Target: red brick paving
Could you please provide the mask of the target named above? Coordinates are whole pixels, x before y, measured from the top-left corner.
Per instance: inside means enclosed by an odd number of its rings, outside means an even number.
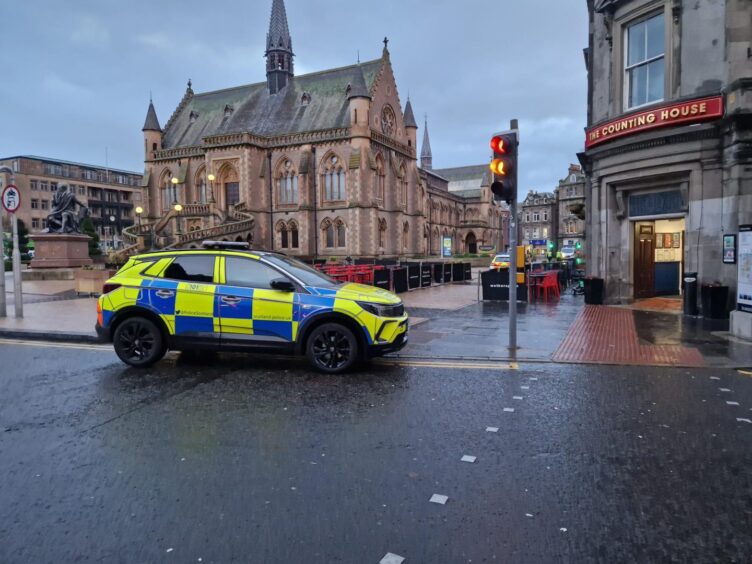
[[[553,356],[553,360],[561,362],[613,364],[626,365],[647,365],[700,367],[705,366],[703,358],[698,349],[674,345],[648,345],[640,344],[632,312],[622,308],[586,305],[570,327],[564,339]]]

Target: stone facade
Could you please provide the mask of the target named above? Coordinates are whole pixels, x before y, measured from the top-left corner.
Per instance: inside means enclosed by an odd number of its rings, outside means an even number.
[[[13,181],[20,191],[22,204],[17,214],[32,235],[46,228],[46,217],[50,212],[52,199],[59,185],[68,185],[79,201],[90,209],[92,222],[104,245],[111,245],[114,237],[117,246],[123,229],[133,225],[136,219],[135,208],[144,206],[145,200],[141,173],[112,169],[98,166],[33,156],[17,156],[0,159],[0,163],[14,170]],[[109,217],[115,217],[115,222],[110,221]]]
[[[558,207],[557,194],[549,192],[538,192],[531,189],[520,207],[518,226],[518,239],[521,245],[525,246],[527,252],[533,259],[547,256],[549,240],[556,243],[558,231]]]
[[[147,207],[161,246],[197,246],[201,241],[177,237],[178,233],[210,231],[236,218],[238,210],[253,220],[250,229],[221,238],[250,241],[254,247],[279,250],[304,258],[341,257],[412,257],[438,252],[438,246],[432,246],[429,233],[452,234],[460,250],[472,230],[477,240],[499,240],[498,211],[487,189],[466,197],[448,192],[441,179],[432,182],[416,163],[417,129],[410,100],[402,109],[386,39],[380,59],[302,76],[293,76],[291,41],[282,0],[274,0],[267,46],[267,82],[201,94],[194,93],[190,81],[183,99],[162,130],[151,104],[144,127],[146,182],[149,192]],[[184,208],[172,221],[165,221],[176,203]]]
[[[570,165],[566,178],[560,180],[557,191],[558,199],[558,249],[565,247],[575,247],[579,243],[584,249],[586,230],[586,225],[584,217],[586,206],[585,198],[586,178],[579,165]]]
[[[731,300],[736,295],[737,265],[722,262],[722,235],[737,233],[740,224],[752,223],[752,57],[752,3],[746,0],[713,1],[709,0],[588,0],[590,31],[586,59],[588,70],[588,126],[585,152],[579,156],[587,175],[587,274],[604,278],[606,302],[617,303],[664,293],[679,294],[682,273],[697,272],[700,283],[718,281],[730,287]]]

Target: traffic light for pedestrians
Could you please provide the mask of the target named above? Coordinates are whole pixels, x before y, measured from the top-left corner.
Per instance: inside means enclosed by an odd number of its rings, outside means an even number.
[[[578,241],[575,247],[577,251],[581,250],[582,246],[581,242]]]
[[[493,159],[490,165],[490,169],[494,177],[492,182],[491,189],[497,200],[504,200],[509,204],[516,198],[517,188],[517,149],[518,143],[516,130],[498,133],[492,138],[490,144],[493,154]]]

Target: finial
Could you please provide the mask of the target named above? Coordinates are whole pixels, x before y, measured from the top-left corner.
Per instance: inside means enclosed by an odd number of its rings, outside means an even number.
[[[187,84],[187,88],[190,89],[192,88],[192,82],[190,78],[189,77]]]
[[[388,43],[389,41],[387,37],[385,37],[383,41],[384,43],[384,48],[385,50],[388,49]]]
[[[357,50],[357,63],[360,64],[360,61],[359,50]]]
[[[150,104],[154,103],[153,102],[152,96],[152,92],[150,89]]]

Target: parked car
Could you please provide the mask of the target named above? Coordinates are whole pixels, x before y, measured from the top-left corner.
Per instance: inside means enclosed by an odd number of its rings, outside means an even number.
[[[509,268],[510,264],[510,254],[497,254],[494,258],[491,263],[490,268],[495,269]]]
[[[575,247],[571,246],[565,246],[561,248],[560,252],[563,259],[567,259],[574,258],[576,253]]]
[[[278,253],[250,250],[247,243],[205,242],[203,250],[163,251],[134,256],[105,284],[97,305],[96,331],[102,339],[113,343],[116,354],[128,365],[146,367],[160,360],[168,349],[185,350],[257,351],[305,355],[316,369],[329,373],[342,373],[358,361],[402,349],[407,343],[408,317],[398,296],[388,291],[368,285],[338,282],[302,262]]]

